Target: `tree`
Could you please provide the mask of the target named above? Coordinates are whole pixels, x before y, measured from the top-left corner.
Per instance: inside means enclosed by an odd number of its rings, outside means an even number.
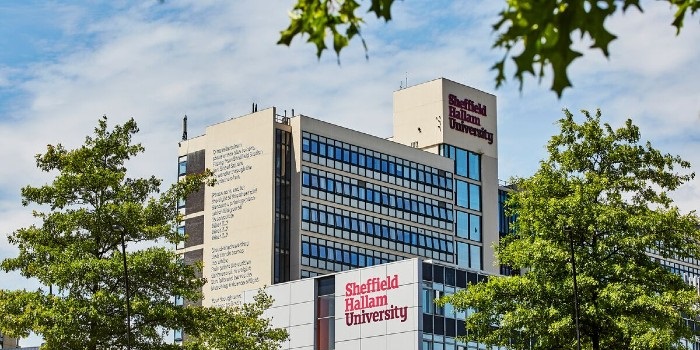
[[[576,265],[581,340],[584,349],[678,349],[681,339],[693,339],[693,330],[682,322],[683,318],[695,319],[700,316],[698,292],[661,264],[658,259],[700,259],[700,221],[695,212],[681,214],[666,193],[694,178],[694,173],[681,173],[691,165],[676,156],[661,153],[648,143],[640,144],[640,130],[629,120],[616,131],[608,124],[601,125],[599,111],[594,117],[584,110],[584,123],[576,123],[571,113],[565,111],[565,117],[559,121],[561,132],[550,140],[547,147],[549,155],[532,177],[514,180],[515,191],[506,203],[510,211],[516,218],[513,233],[498,244],[497,253],[498,262],[524,270],[521,276],[495,277],[440,300],[460,310],[476,310],[466,318],[468,337],[487,344],[509,345],[513,349],[576,349],[576,313],[572,262]]]
[[[245,304],[241,307],[227,308],[210,308],[206,310],[204,317],[198,317],[198,329],[204,330],[198,334],[192,334],[185,344],[185,350],[216,350],[237,349],[260,350],[277,350],[280,343],[288,338],[288,334],[285,329],[272,328],[269,320],[263,317],[263,312],[272,306],[273,299],[262,290],[254,298],[254,302]]]
[[[543,79],[546,70],[552,70],[552,90],[560,97],[566,88],[572,86],[567,74],[567,69],[573,61],[583,54],[572,49],[572,35],[588,36],[593,42],[592,48],[600,50],[605,56],[609,57],[608,44],[617,37],[605,28],[605,21],[621,7],[624,12],[631,6],[643,11],[639,0],[606,0],[602,1],[584,0],[506,0],[507,8],[499,13],[499,20],[492,26],[497,35],[493,47],[505,50],[504,57],[491,67],[496,71],[496,87],[501,86],[506,80],[506,64],[511,58],[515,66],[514,78],[518,79],[521,90],[527,73]],[[294,37],[308,35],[307,41],[316,46],[318,58],[327,48],[326,39],[328,34],[332,38],[333,48],[338,56],[355,36],[360,37],[366,52],[367,47],[361,35],[362,16],[357,14],[361,7],[357,0],[297,0],[290,17],[290,26],[281,32],[278,44],[290,45]],[[672,24],[680,32],[687,12],[695,13],[700,7],[700,0],[666,0],[676,11]],[[391,10],[394,0],[371,0],[368,12],[375,14],[378,19],[391,20]],[[512,54],[514,48],[521,51]]]
[[[132,138],[139,130],[133,119],[109,131],[106,116],[100,120],[93,137],[86,137],[84,145],[69,151],[61,145],[47,146],[46,153],[35,156],[38,168],[45,172],[58,171],[52,183],[37,187],[27,186],[21,190],[23,205],[35,204],[48,206],[50,211],[33,213],[42,223],[20,229],[9,235],[9,242],[18,246],[19,256],[4,260],[0,266],[6,271],[18,271],[27,278],[35,278],[47,287],[35,291],[19,290],[12,291],[0,290],[0,333],[24,338],[31,331],[43,336],[45,342],[41,349],[179,349],[179,345],[169,344],[166,338],[169,329],[183,329],[186,333],[199,334],[202,322],[201,318],[216,312],[200,306],[176,306],[173,297],[179,296],[189,300],[201,300],[200,290],[206,280],[195,277],[201,266],[183,264],[172,250],[157,244],[165,242],[176,243],[184,240],[173,227],[181,219],[177,209],[177,201],[213,181],[210,172],[188,176],[160,194],[161,180],[154,178],[128,178],[125,162],[145,150],[140,144],[132,144]],[[150,248],[134,249],[136,243]]]

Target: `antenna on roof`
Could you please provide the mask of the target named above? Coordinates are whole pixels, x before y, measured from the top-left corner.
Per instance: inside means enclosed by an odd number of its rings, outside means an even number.
[[[399,88],[400,90],[408,87],[408,85],[407,78],[408,74],[409,73],[405,72],[405,82],[403,79],[400,83],[400,87]]]
[[[185,115],[183,119],[183,127],[182,140],[184,141],[188,139],[187,132],[187,116]]]
[[[254,113],[258,111],[258,107],[256,103],[253,103],[252,106],[252,113]]]

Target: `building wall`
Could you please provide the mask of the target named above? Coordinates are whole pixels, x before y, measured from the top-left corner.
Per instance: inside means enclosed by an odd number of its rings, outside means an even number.
[[[420,273],[420,259],[409,260],[333,274],[335,288],[334,301],[334,331],[325,335],[332,337],[331,341],[337,350],[350,349],[356,350],[365,349],[369,350],[393,348],[407,350],[418,350],[421,326]],[[266,292],[274,298],[274,304],[263,316],[271,318],[273,327],[282,327],[288,330],[290,337],[279,349],[290,349],[309,350],[316,349],[319,341],[319,328],[318,319],[320,307],[318,292],[318,278],[310,278],[266,287]],[[359,287],[369,281],[377,281],[375,290],[353,295],[346,292],[353,290],[353,284]],[[377,301],[377,306],[352,309],[353,302],[362,303],[362,298],[371,298]],[[253,290],[244,292],[245,302],[251,302],[258,291]],[[353,315],[361,315],[361,323],[355,325]]]
[[[196,152],[204,152],[204,166],[214,172],[217,184],[203,189],[203,204],[201,208],[190,204],[201,194],[195,194],[187,200],[185,220],[186,224],[185,233],[189,236],[187,223],[203,225],[202,239],[192,240],[193,245],[185,248],[184,253],[186,258],[201,249],[201,256],[204,263],[203,273],[208,282],[203,291],[203,304],[209,306],[227,306],[241,303],[240,292],[247,289],[261,287],[272,283],[272,274],[275,172],[275,146],[274,141],[275,109],[268,109],[207,127],[206,134],[180,143],[180,155],[188,155],[188,169]]]

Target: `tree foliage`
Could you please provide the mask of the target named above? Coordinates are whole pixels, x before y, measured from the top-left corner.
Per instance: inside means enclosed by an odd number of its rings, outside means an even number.
[[[659,259],[700,259],[700,221],[695,213],[681,214],[666,194],[695,177],[686,171],[691,165],[678,157],[663,153],[640,141],[640,130],[628,119],[623,127],[615,130],[608,124],[601,125],[599,111],[594,117],[584,110],[585,120],[578,125],[570,112],[565,111],[566,116],[559,121],[561,133],[551,138],[547,147],[549,156],[532,177],[514,180],[515,191],[506,204],[516,218],[513,234],[499,243],[497,254],[499,262],[525,271],[520,276],[495,277],[440,300],[462,310],[476,309],[466,320],[469,338],[488,344],[507,344],[516,349],[550,349],[576,349],[571,251],[575,251],[581,337],[584,349],[678,349],[682,338],[692,339],[693,331],[681,321],[683,317],[695,318],[700,316],[698,291],[661,265]]]
[[[261,350],[278,350],[280,343],[288,338],[288,333],[283,329],[271,327],[270,320],[263,317],[263,312],[272,306],[273,299],[262,290],[254,298],[254,302],[245,304],[241,307],[225,308],[210,308],[206,310],[204,317],[198,318],[197,328],[201,330],[198,334],[191,334],[184,346],[186,350],[215,350],[238,349]]]
[[[9,336],[24,337],[33,332],[43,337],[42,349],[116,349],[131,344],[131,349],[179,349],[165,338],[168,330],[181,328],[186,332],[198,333],[202,316],[212,311],[196,306],[175,306],[173,298],[177,295],[189,300],[201,300],[200,289],[206,281],[195,274],[201,266],[184,265],[172,250],[153,243],[176,243],[184,240],[174,228],[180,217],[177,208],[177,200],[213,181],[210,172],[188,176],[160,194],[161,180],[154,178],[127,178],[126,162],[145,150],[140,144],[132,144],[132,137],[139,129],[133,119],[109,131],[105,117],[100,120],[93,136],[87,136],[83,146],[69,151],[61,145],[48,145],[45,153],[36,156],[37,167],[46,172],[58,172],[52,182],[42,186],[27,186],[22,189],[22,203],[48,207],[48,211],[34,211],[33,215],[42,223],[19,229],[10,234],[8,241],[19,248],[19,256],[3,260],[0,266],[6,271],[17,271],[23,276],[36,279],[46,287],[34,291],[22,290],[0,290],[0,332]],[[126,251],[127,267],[125,275],[122,241],[132,249]],[[129,297],[127,302],[125,277],[128,273]],[[151,247],[143,249],[134,249],[135,244]]]
[[[491,67],[496,71],[496,87],[501,86],[506,80],[506,65],[511,59],[515,65],[514,78],[519,80],[521,90],[527,73],[542,79],[546,71],[552,69],[552,90],[560,97],[566,88],[572,86],[566,70],[574,60],[583,55],[572,48],[574,35],[587,36],[593,41],[592,48],[600,50],[605,56],[609,56],[608,45],[617,37],[605,28],[605,21],[621,7],[623,11],[631,7],[642,10],[639,0],[536,0],[506,0],[506,8],[499,13],[499,20],[492,26],[497,35],[493,47],[505,50],[504,57]],[[334,51],[338,55],[354,36],[359,36],[363,18],[357,13],[363,8],[357,0],[298,0],[290,15],[290,26],[282,31],[278,44],[290,45],[295,36],[308,36],[307,41],[317,47],[317,57],[327,48],[327,35],[332,38]],[[687,12],[694,13],[700,8],[700,0],[665,0],[676,10],[671,24],[680,32]],[[394,0],[371,0],[367,11],[386,21],[391,20],[391,10]],[[361,39],[366,52],[367,48],[363,38]]]

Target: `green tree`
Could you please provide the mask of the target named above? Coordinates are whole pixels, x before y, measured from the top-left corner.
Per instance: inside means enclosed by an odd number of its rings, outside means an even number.
[[[515,65],[514,77],[519,81],[521,89],[527,73],[536,76],[541,80],[550,68],[553,76],[551,90],[560,96],[566,88],[572,86],[567,74],[567,69],[572,62],[583,54],[572,49],[572,35],[588,36],[593,41],[592,48],[600,50],[605,56],[609,57],[608,44],[617,37],[606,29],[605,21],[621,7],[623,11],[631,7],[642,10],[639,0],[605,0],[601,1],[587,0],[506,0],[506,9],[500,12],[498,21],[493,25],[496,37],[493,47],[505,50],[504,57],[491,67],[496,71],[496,87],[501,86],[506,80],[506,63],[511,59]],[[364,21],[362,16],[357,14],[363,6],[356,0],[297,0],[290,15],[290,26],[282,31],[278,44],[290,45],[294,37],[306,35],[308,42],[316,46],[319,58],[327,47],[327,36],[331,37],[333,48],[338,56],[355,36],[360,38],[366,52],[367,47],[361,35],[361,27]],[[695,13],[700,7],[700,0],[665,0],[676,10],[672,24],[680,32],[687,12]],[[391,10],[394,0],[370,0],[368,11],[380,19],[391,20]],[[513,53],[514,47],[519,52]]]
[[[9,235],[9,242],[18,246],[19,256],[4,260],[0,265],[4,271],[18,271],[27,278],[35,278],[46,287],[35,291],[19,290],[0,290],[0,332],[9,336],[24,337],[31,331],[43,337],[42,349],[112,349],[129,347],[133,349],[180,349],[178,345],[168,344],[168,329],[182,329],[185,333],[200,334],[204,316],[217,315],[220,311],[193,305],[177,306],[174,302],[174,295],[190,300],[201,300],[200,290],[206,280],[195,277],[201,266],[183,264],[173,251],[161,245],[166,242],[173,244],[184,240],[173,227],[181,218],[177,209],[178,200],[212,182],[211,172],[188,176],[160,194],[161,180],[154,178],[127,178],[126,162],[145,150],[140,144],[132,144],[132,138],[139,130],[133,119],[108,131],[106,116],[100,120],[93,137],[86,137],[84,145],[69,151],[61,145],[48,145],[46,153],[37,155],[36,160],[39,170],[58,173],[49,185],[24,187],[21,192],[25,206],[31,203],[50,208],[47,212],[34,211],[41,224],[20,229]],[[246,329],[260,320],[248,320],[239,329],[243,332],[254,332]],[[245,319],[245,315],[236,315],[237,319]],[[126,270],[123,264],[126,252]]]
[[[623,127],[615,130],[608,124],[601,125],[599,111],[594,117],[584,110],[585,120],[578,125],[570,112],[565,111],[566,116],[559,121],[561,132],[550,140],[547,147],[549,155],[532,177],[514,180],[515,191],[506,204],[516,218],[513,234],[499,243],[497,254],[498,262],[523,270],[522,276],[495,277],[440,300],[462,310],[476,310],[466,319],[468,338],[489,344],[509,345],[514,349],[576,349],[575,315],[571,252],[574,252],[577,276],[581,341],[584,349],[679,349],[681,339],[692,339],[693,331],[681,321],[683,317],[694,319],[700,316],[698,292],[675,274],[663,267],[657,258],[672,259],[700,258],[700,221],[695,212],[681,214],[666,194],[694,178],[694,173],[688,173],[689,163],[676,156],[661,153],[648,143],[640,144],[640,130],[628,119]]]
[[[262,290],[254,298],[254,302],[231,308],[210,308],[206,310],[204,317],[198,318],[197,328],[203,330],[197,334],[191,334],[184,346],[186,350],[216,350],[237,349],[260,350],[278,350],[280,343],[288,338],[288,334],[286,330],[278,328],[272,328],[269,320],[263,317],[263,312],[272,306],[273,299]]]

